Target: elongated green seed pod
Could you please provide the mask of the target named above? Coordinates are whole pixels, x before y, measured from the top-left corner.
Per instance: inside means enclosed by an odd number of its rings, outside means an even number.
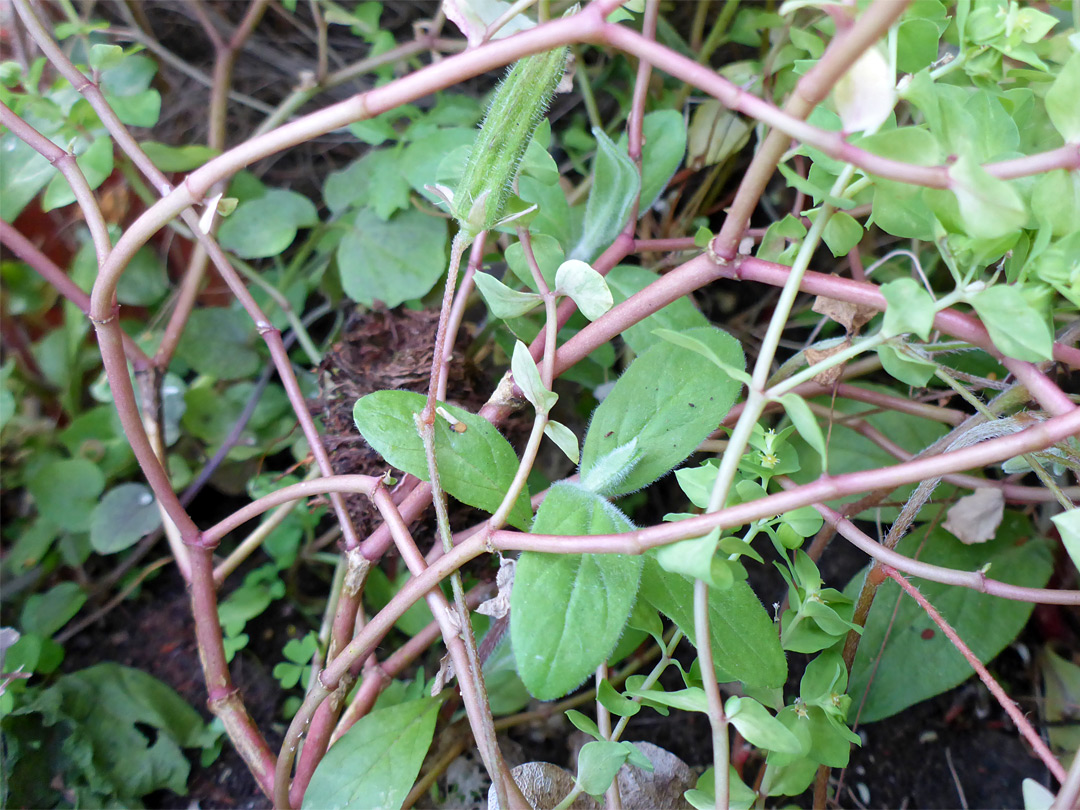
[[[462,228],[471,235],[490,229],[497,223],[509,198],[519,165],[537,126],[545,113],[566,68],[567,48],[563,47],[524,58],[515,63],[496,90],[471,153],[463,176],[453,197],[452,212]]]

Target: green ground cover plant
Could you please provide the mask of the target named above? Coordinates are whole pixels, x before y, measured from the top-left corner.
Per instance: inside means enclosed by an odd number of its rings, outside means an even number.
[[[0,384],[4,519],[0,698],[4,805],[18,807],[154,805],[231,747],[273,807],[715,807],[848,806],[844,780],[865,723],[887,722],[978,675],[1040,770],[1001,801],[1030,809],[1075,807],[1079,797],[1080,395],[1080,4],[1060,0],[696,2],[447,0],[425,4],[275,0],[168,7],[12,0],[7,60],[0,63],[0,234],[4,337]],[[73,641],[126,604],[161,601],[170,575],[186,591],[211,722],[171,687],[141,669],[96,657],[73,664]],[[1038,605],[1047,631],[1035,653],[1042,692],[1037,719],[1019,708],[987,666],[1022,634]],[[506,731],[555,715],[581,737],[568,767],[510,756]],[[625,739],[645,716],[701,726],[708,764],[695,773],[662,746]],[[288,91],[255,84],[238,66],[285,31],[306,44]],[[213,55],[205,73],[154,35],[165,11],[199,31]],[[202,84],[196,137],[178,125],[165,67]],[[269,722],[232,678],[247,660],[265,663],[276,696]],[[473,782],[445,775],[470,750],[480,762]],[[304,172],[274,172],[273,158],[306,160]],[[144,628],[127,627],[138,643],[164,643]],[[836,567],[855,548],[861,570]]]

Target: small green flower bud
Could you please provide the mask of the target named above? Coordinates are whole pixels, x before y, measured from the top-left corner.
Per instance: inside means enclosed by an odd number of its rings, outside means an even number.
[[[465,171],[453,196],[451,209],[461,228],[471,236],[495,226],[503,213],[521,160],[535,131],[564,73],[567,59],[567,49],[563,47],[524,58],[516,62],[496,90],[470,155]]]

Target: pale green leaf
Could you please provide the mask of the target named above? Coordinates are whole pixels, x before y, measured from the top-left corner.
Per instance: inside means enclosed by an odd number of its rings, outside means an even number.
[[[1035,362],[1051,359],[1053,349],[1053,336],[1049,325],[1043,316],[1016,287],[998,284],[980,291],[970,297],[970,302],[985,325],[995,346],[1008,357]]]
[[[529,293],[513,290],[495,277],[483,272],[476,272],[473,277],[477,288],[480,292],[492,315],[497,318],[505,319],[519,317],[529,312],[542,302],[541,297],[535,293]]]
[[[928,339],[933,325],[935,310],[933,298],[919,283],[910,278],[900,278],[882,285],[880,291],[886,299],[888,305],[884,315],[882,333],[886,338],[908,333],[914,333],[924,340]]]
[[[556,292],[570,297],[577,305],[582,314],[592,322],[608,311],[613,305],[612,295],[603,277],[585,261],[571,259],[562,263],[556,273]]]

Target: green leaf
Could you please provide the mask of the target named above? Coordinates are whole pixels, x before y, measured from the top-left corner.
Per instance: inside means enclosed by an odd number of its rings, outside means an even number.
[[[102,71],[101,86],[104,92],[113,96],[133,96],[148,90],[158,68],[153,59],[144,54],[127,55],[118,65]]]
[[[555,238],[546,234],[536,234],[531,237],[531,244],[534,258],[549,289],[554,289],[557,270],[564,260],[563,250]],[[505,258],[511,270],[521,281],[534,291],[537,289],[531,270],[525,257],[523,245],[519,242],[515,242],[506,249]]]
[[[1057,514],[1051,518],[1058,530],[1065,548],[1075,567],[1080,571],[1080,508],[1074,508],[1069,511]]]
[[[831,216],[825,227],[822,237],[834,256],[838,257],[846,255],[860,243],[864,232],[862,224],[843,211],[836,211]]]
[[[590,262],[615,239],[626,223],[641,187],[641,180],[635,165],[629,158],[625,150],[619,149],[601,129],[592,128],[598,147],[593,170],[593,184],[587,202],[581,238],[568,257]]]
[[[928,340],[935,316],[935,307],[933,298],[918,282],[910,278],[901,278],[882,285],[880,291],[885,298],[888,305],[884,315],[882,333],[886,338],[913,332],[923,340]]]
[[[222,247],[245,259],[273,257],[279,254],[292,244],[299,228],[309,228],[318,224],[317,212],[313,204],[305,197],[297,193],[281,189],[270,189],[262,197],[241,203],[231,215],[222,222],[218,235]]]
[[[61,677],[53,688],[59,700],[63,718],[73,726],[71,736],[65,743],[66,750],[83,750],[92,755],[82,759],[73,757],[75,784],[88,784],[115,797],[121,805],[132,805],[136,799],[156,790],[167,789],[179,794],[186,793],[189,764],[180,748],[201,746],[204,735],[204,725],[197,712],[167,685],[143,672],[111,663],[105,663]]]
[[[966,154],[962,154],[949,169],[950,187],[956,197],[966,231],[972,236],[979,238],[995,238],[1004,236],[1023,227],[1027,223],[1028,214],[1023,202],[1012,185],[987,173],[982,167]]]
[[[934,238],[934,216],[925,201],[923,189],[905,183],[874,177],[873,220],[880,227],[892,235],[929,240]],[[902,127],[863,138],[859,143],[860,147],[878,155],[919,165],[937,165],[942,158],[940,145],[934,135],[921,127]]]
[[[520,317],[534,309],[543,301],[539,294],[522,292],[512,289],[493,276],[482,272],[476,272],[473,277],[477,288],[480,292],[491,314],[496,318],[505,319]]]
[[[86,594],[75,582],[63,582],[42,593],[34,593],[26,599],[22,611],[20,625],[24,633],[36,634],[46,638],[52,636],[77,614],[86,600]]]
[[[703,688],[697,686],[675,691],[665,691],[656,687],[649,689],[631,689],[627,692],[634,696],[643,698],[645,702],[674,708],[685,711],[708,713],[708,699]]]
[[[1080,53],[1074,52],[1065,64],[1044,97],[1047,112],[1053,125],[1067,142],[1074,142],[1080,139],[1080,106],[1076,103],[1080,95]]]
[[[637,354],[643,353],[646,349],[662,340],[654,334],[655,330],[664,329],[678,332],[708,325],[708,321],[697,308],[689,296],[682,296],[671,303],[621,332],[622,340]],[[615,304],[620,303],[660,279],[659,274],[637,265],[619,265],[612,269],[605,278]]]
[[[99,468],[88,459],[72,459],[49,462],[35,470],[27,482],[27,488],[34,500],[39,514],[45,519],[63,529],[75,532],[88,530],[90,524],[91,514],[105,485],[105,479]]]
[[[824,459],[826,455],[826,447],[824,434],[807,402],[798,394],[791,392],[779,397],[785,411],[801,437]]]
[[[511,600],[511,639],[519,674],[532,695],[541,700],[557,699],[575,689],[613,653],[635,602],[643,558],[616,554],[550,554],[524,551],[517,564]],[[554,484],[537,513],[533,534],[577,535],[620,533],[633,528],[624,515],[600,496],[572,484]]]
[[[379,219],[387,221],[394,212],[409,207],[409,185],[401,170],[398,150],[380,149],[373,150],[344,169],[330,174],[324,183],[323,194],[328,206],[334,214],[341,214],[346,208],[370,206]]]
[[[350,229],[341,240],[336,255],[344,291],[353,301],[370,306],[376,301],[393,308],[407,300],[420,298],[427,294],[446,269],[446,220],[424,214],[414,208],[399,212],[384,223],[372,209],[364,208],[357,212]]]
[[[714,769],[710,767],[697,780],[696,788],[685,792],[684,797],[696,810],[716,810]],[[729,810],[751,810],[758,798],[757,793],[746,786],[733,766],[729,766]]]
[[[139,145],[158,169],[165,172],[186,172],[199,167],[212,158],[218,155],[219,151],[200,144],[192,144],[176,147],[153,141],[144,141]]]
[[[1036,362],[1052,359],[1053,336],[1049,325],[1043,315],[1023,296],[1017,287],[998,284],[972,295],[969,300],[986,327],[995,346],[1007,356],[1022,360]]]
[[[870,688],[860,715],[860,722],[874,722],[957,685],[972,676],[972,668],[915,601],[903,594],[891,580],[880,586],[869,615],[852,669],[849,692],[856,707]],[[1008,511],[995,539],[980,545],[965,546],[943,529],[935,530],[927,539],[925,527],[914,532],[899,543],[897,551],[910,557],[917,553],[921,561],[960,570],[978,570],[990,563],[989,576],[1012,584],[1038,588],[1046,585],[1053,563],[1046,543],[1023,517]],[[912,578],[912,582],[952,626],[980,660],[986,663],[1011,642],[1027,621],[1034,606],[1030,603],[1007,600],[968,589]],[[854,596],[864,575],[858,574],[845,590]],[[1030,538],[1018,546],[1018,537]]]
[[[597,689],[597,700],[611,713],[621,717],[628,717],[636,715],[641,710],[641,704],[631,700],[621,694],[605,678]]]
[[[914,74],[930,66],[937,57],[939,34],[936,26],[927,19],[909,19],[901,22],[897,30],[897,69],[902,72]]]
[[[1080,172],[1061,169],[1043,173],[1035,183],[1031,198],[1032,210],[1037,212],[1041,224],[1049,225],[1052,234],[1056,237],[1063,237],[1076,233],[1075,223],[1080,220]]]
[[[610,787],[622,766],[626,763],[632,752],[632,743],[607,741],[587,742],[578,753],[577,780],[585,792],[594,796],[601,796]]]
[[[304,797],[302,808],[324,810],[359,810],[374,807],[397,807],[401,805],[417,777],[433,737],[440,701],[436,698],[424,698],[376,710],[360,719],[327,753],[319,764]]]
[[[646,114],[642,122],[643,145],[642,150],[642,172],[639,217],[644,215],[655,203],[682,162],[687,149],[687,134],[682,113],[676,110],[654,110]],[[620,149],[626,149],[628,142],[625,133],[619,142]]]
[[[558,399],[558,395],[547,389],[544,385],[537,367],[526,345],[518,339],[515,344],[512,357],[511,366],[514,381],[522,391],[526,398],[534,407],[538,413],[547,414],[554,405]]]
[[[577,437],[567,426],[555,420],[549,420],[544,429],[544,434],[558,446],[572,463],[579,464],[579,446]]]
[[[242,378],[255,374],[261,362],[255,346],[258,336],[253,324],[245,313],[237,309],[209,308],[193,311],[177,349],[177,357],[201,374],[222,380]]]
[[[860,417],[909,453],[917,453],[944,436],[948,429],[944,424],[894,411],[876,412],[869,405],[839,398],[833,403],[827,398],[817,400],[821,404],[833,407],[842,414],[869,412]],[[895,458],[872,441],[845,425],[846,420],[836,419],[830,431],[828,465],[828,472],[832,475],[852,473],[895,464]],[[801,461],[800,469],[790,474],[794,481],[804,483],[815,480],[822,472],[821,458],[815,453],[811,453],[801,437],[792,437],[791,441]],[[949,485],[943,484],[935,495],[933,503],[927,505],[920,513],[919,520],[930,520],[936,513],[936,505],[946,499]],[[898,508],[881,506],[868,513],[869,519],[892,520]],[[889,501],[903,503],[914,488],[913,484],[898,488],[890,494]],[[888,392],[888,387],[862,385],[872,390]],[[839,501],[829,501],[832,508],[839,508]]]
[[[717,558],[715,553],[720,540],[720,529],[715,529],[702,537],[680,541],[660,548],[656,552],[657,562],[667,571],[706,581],[711,587],[721,589],[730,587],[734,580],[732,571],[725,560]]]
[[[161,525],[161,517],[152,492],[146,485],[138,483],[126,483],[113,488],[102,499],[95,508],[91,517],[90,534],[90,543],[99,554],[113,554],[132,546],[141,538]]]
[[[435,199],[424,187],[437,181],[437,171],[440,164],[447,155],[462,147],[470,147],[476,138],[476,130],[470,127],[448,127],[417,138],[401,151],[396,162],[401,175],[416,192],[426,194],[429,199]],[[330,202],[328,191],[323,189],[329,206]]]
[[[604,739],[595,721],[580,712],[571,709],[565,712],[566,716],[575,727],[597,740]]]
[[[708,166],[723,162],[736,153],[748,142],[752,127],[746,120],[714,99],[707,99],[696,106],[691,116],[688,137],[688,164],[692,166]]]
[[[436,459],[443,489],[460,501],[492,513],[497,510],[517,471],[518,458],[505,438],[485,419],[453,405],[443,404],[445,409],[467,426],[465,432],[458,433],[441,416],[435,419],[435,441]],[[374,392],[358,400],[353,411],[357,426],[366,441],[391,465],[426,481],[429,477],[426,458],[413,418],[426,407],[426,396],[412,392],[387,390]],[[509,522],[519,528],[526,529],[532,516],[528,492],[523,490],[509,516]]]
[[[933,362],[921,360],[901,348],[888,344],[884,344],[876,348],[884,370],[891,376],[908,385],[916,387],[924,387],[935,374],[936,367]]]
[[[96,189],[113,171],[113,150],[112,139],[107,135],[96,138],[76,160],[90,189]],[[41,201],[42,210],[47,212],[75,202],[75,195],[64,176],[58,173],[50,182]]]
[[[785,682],[787,670],[786,662],[775,627],[768,614],[748,584],[738,580],[730,588],[709,590],[709,623],[714,662],[719,677],[726,681],[737,680],[754,687],[779,687]],[[673,621],[693,643],[695,637],[693,607],[693,583],[689,578],[663,571],[655,560],[647,556],[641,578],[640,597]]]
[[[569,296],[575,303],[584,316],[592,322],[608,311],[613,305],[613,297],[603,277],[586,262],[572,259],[561,263],[556,273],[556,293]]]
[[[161,102],[160,93],[154,89],[149,89],[130,95],[116,95],[106,94],[105,99],[122,123],[128,126],[149,128],[156,125],[160,116]]]
[[[640,459],[637,449],[637,437],[633,437],[627,442],[609,451],[592,464],[587,474],[582,474],[579,479],[582,487],[592,492],[603,493],[614,491],[625,479]]]
[[[120,64],[124,57],[122,46],[99,43],[91,46],[88,60],[90,65],[94,70],[101,71],[114,67]]]
[[[135,306],[149,306],[158,302],[168,291],[170,286],[164,267],[153,250],[147,245],[138,250],[127,266],[117,285],[117,298],[120,303]]]
[[[56,170],[48,160],[9,131],[0,135],[0,150],[5,157],[0,162],[0,218],[9,223],[13,223],[23,209],[56,174]]]
[[[656,480],[686,458],[726,415],[740,389],[740,384],[715,365],[703,362],[695,351],[666,342],[653,346],[634,360],[595,412],[585,439],[582,455],[581,474],[584,479],[598,461],[612,451],[636,439],[637,463],[625,478],[604,494],[614,495],[632,492]],[[681,334],[705,345],[728,365],[741,370],[744,366],[741,348],[736,340],[726,333],[711,327],[701,327]]]
[[[746,697],[731,696],[725,703],[725,713],[728,719],[745,739],[757,747],[780,753],[801,753],[801,746],[795,735],[773,716],[756,700]]]

